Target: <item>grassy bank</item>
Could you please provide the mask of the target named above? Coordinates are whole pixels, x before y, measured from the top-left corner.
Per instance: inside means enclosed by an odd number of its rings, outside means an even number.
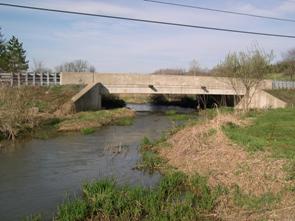
[[[270,219],[276,214],[275,220],[295,219],[295,194],[294,151],[295,109],[281,109],[258,112],[252,112],[246,115],[242,114],[227,113],[228,110],[213,113],[211,110],[203,115],[208,116],[208,120],[195,122],[180,129],[176,129],[160,141],[152,142],[147,139],[143,140],[142,160],[139,164],[139,168],[149,170],[161,170],[165,175],[168,171],[175,170],[180,171],[189,176],[195,176],[196,173],[207,180],[208,188],[222,187],[226,191],[214,200],[214,207],[209,213],[221,219],[250,220],[259,220]]]
[[[57,221],[82,220],[90,219],[95,220],[187,220],[187,221],[200,219],[210,212],[215,207],[216,198],[222,194],[224,190],[221,188],[216,188],[212,189],[207,186],[206,179],[199,176],[188,176],[183,173],[175,172],[166,175],[156,188],[150,189],[139,187],[118,186],[114,181],[110,180],[101,181],[85,184],[82,189],[83,193],[83,198],[66,202],[59,207],[56,217]]]
[[[55,118],[54,114],[59,111],[60,107],[70,100],[71,97],[79,91],[79,86],[55,86],[53,87],[21,87],[17,88],[5,87],[0,87],[0,137],[3,139],[13,140],[24,135],[29,133],[45,121],[52,118]]]
[[[79,131],[84,134],[89,134],[94,132],[96,128],[111,124],[124,125],[130,125],[134,116],[134,112],[127,109],[120,109],[104,110],[92,112],[73,113],[72,107],[70,100],[77,92],[81,90],[81,86],[71,85],[66,86],[40,87],[21,87],[17,88],[5,87],[0,87],[0,142],[17,139],[28,136],[32,136],[37,138],[46,139],[60,132],[69,131]]]
[[[135,116],[135,112],[129,109],[123,108],[118,109],[108,110],[102,110],[94,112],[82,112],[67,116],[62,122],[58,124],[58,131],[62,132],[79,131],[85,134],[88,134],[95,131],[95,129],[103,126],[112,124],[124,126],[132,124],[134,116]]]
[[[253,112],[243,117],[249,120],[252,122],[249,126],[243,127],[233,124],[227,125],[224,126],[224,130],[230,139],[239,144],[247,150],[252,152],[259,151],[266,151],[272,153],[272,157],[286,158],[295,160],[295,109],[290,108],[288,109],[282,109],[272,110],[264,112]]]

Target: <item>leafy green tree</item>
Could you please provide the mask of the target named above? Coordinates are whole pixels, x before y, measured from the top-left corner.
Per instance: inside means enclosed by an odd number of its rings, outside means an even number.
[[[16,73],[28,70],[28,62],[26,59],[26,52],[23,48],[23,45],[14,35],[9,41],[7,44],[6,54],[7,66],[7,71],[11,72],[12,73]]]
[[[0,29],[0,71],[4,71],[6,68],[5,69],[6,65],[5,58],[6,52],[6,48],[5,41],[1,32],[1,27]]]

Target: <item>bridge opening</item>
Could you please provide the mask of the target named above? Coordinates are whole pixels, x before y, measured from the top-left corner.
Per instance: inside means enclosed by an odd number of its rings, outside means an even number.
[[[116,95],[110,94],[102,95],[102,108],[108,109],[115,108],[123,107],[127,104],[142,104],[147,103],[152,105],[171,106],[177,106],[185,108],[203,109],[208,108],[212,108],[217,106],[220,107],[234,107],[239,101],[239,97],[231,95],[181,95],[159,94],[120,94]]]

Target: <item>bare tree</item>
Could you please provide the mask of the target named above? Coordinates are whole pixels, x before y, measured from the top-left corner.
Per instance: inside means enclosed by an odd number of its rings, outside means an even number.
[[[202,68],[197,60],[193,59],[190,64],[190,67],[187,74],[189,75],[198,76],[205,75],[209,74],[206,72],[208,71]]]
[[[266,53],[258,47],[254,47],[254,49],[244,52],[232,53],[228,54],[226,58],[219,67],[219,71],[221,72],[223,76],[229,77],[228,80],[233,88],[236,92],[237,96],[241,94],[241,91],[243,91],[243,102],[242,104],[245,111],[249,111],[249,106],[255,93],[262,85],[263,80],[265,79],[269,71],[270,63],[273,58],[273,53]]]
[[[83,60],[79,59],[81,60],[77,60],[70,62],[68,62],[58,66],[55,68],[57,72],[95,72],[95,67],[89,64],[87,61]]]
[[[285,75],[289,76],[292,81],[295,74],[295,48],[294,48],[290,50],[284,55],[283,56],[284,59],[283,62],[282,61],[284,68],[285,66],[284,71]]]
[[[44,63],[41,61],[34,59],[33,60],[33,67],[30,69],[34,72],[41,73],[50,73],[53,71],[50,69],[45,67]]]
[[[185,75],[185,70],[181,69],[160,69],[158,70],[151,74],[158,75]]]

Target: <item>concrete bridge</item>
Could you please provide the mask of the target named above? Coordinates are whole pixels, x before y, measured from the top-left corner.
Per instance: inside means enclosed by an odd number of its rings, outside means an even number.
[[[165,94],[192,95],[223,95],[242,96],[245,94],[245,90],[242,85],[236,85],[233,88],[231,79],[222,77],[191,76],[169,75],[157,75],[135,74],[111,74],[89,73],[67,73],[62,73],[60,79],[60,85],[73,84],[83,84],[88,85],[78,94],[73,98],[73,102],[76,104],[76,108],[80,110],[89,109],[96,109],[101,107],[101,101],[100,96],[103,94]],[[253,97],[250,107],[255,108],[267,108],[271,107],[276,108],[281,107],[285,107],[286,103],[265,92],[264,90],[272,89],[272,80],[265,80]]]

